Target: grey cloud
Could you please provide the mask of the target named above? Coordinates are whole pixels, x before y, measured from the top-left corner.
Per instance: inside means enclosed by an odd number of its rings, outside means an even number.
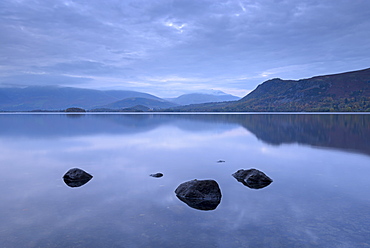
[[[55,73],[75,74],[90,75],[109,75],[114,73],[116,75],[124,75],[124,72],[132,70],[130,68],[118,67],[114,66],[104,63],[93,61],[87,61],[82,60],[78,61],[75,61],[59,63],[48,67],[42,67],[37,70],[43,71],[47,71]]]
[[[73,85],[78,86],[82,84],[88,83],[92,81],[89,77],[76,77],[64,75],[56,74],[46,74],[40,73],[38,74],[30,72],[28,73],[21,73],[17,75],[7,76],[0,79],[0,86],[24,86],[47,85],[65,85],[69,86]]]
[[[0,30],[2,34],[0,38],[0,72],[11,81],[22,80],[24,75],[18,74],[27,71],[46,73],[44,81],[48,80],[47,75],[60,76],[61,80],[50,81],[50,84],[72,78],[64,78],[64,74],[70,74],[96,76],[103,75],[125,79],[135,79],[173,75],[181,77],[215,78],[215,83],[209,82],[209,87],[220,87],[224,79],[236,78],[235,81],[225,80],[225,85],[236,88],[252,89],[265,78],[257,76],[267,71],[274,77],[300,78],[317,75],[366,68],[370,63],[370,33],[365,30],[370,30],[370,2],[362,0],[356,0],[349,2],[345,0],[331,1],[306,0],[302,1],[286,0],[151,0],[121,1],[117,0],[99,1],[95,0],[15,1],[5,0],[0,2]],[[151,88],[156,89],[155,82],[151,82]],[[248,78],[244,82],[237,79]],[[10,80],[11,73],[15,77]],[[100,84],[94,80],[94,85]]]
[[[334,59],[343,59],[341,53],[345,51],[352,51],[354,42],[363,44],[364,39],[356,39],[366,34],[357,29],[363,25],[368,26],[369,22],[362,18],[359,23],[354,22],[357,18],[356,6],[349,11],[343,2],[337,5],[328,6],[322,5],[315,1],[309,1],[304,5],[290,1],[271,1],[266,5],[256,5],[250,15],[241,13],[238,17],[230,13],[218,14],[206,13],[210,16],[203,15],[196,23],[198,29],[195,35],[194,42],[189,43],[187,47],[176,47],[176,51],[181,55],[188,53],[191,61],[209,61],[214,65],[219,61],[221,67],[227,64],[242,66],[240,62],[245,62],[245,68],[257,63],[257,67],[261,67],[261,63],[266,65],[261,68],[268,68],[271,62],[275,66],[285,66],[291,63],[313,63],[319,58],[329,62]],[[365,8],[364,3],[357,2],[357,8]],[[186,56],[175,56],[175,57],[186,58]],[[191,54],[192,50],[198,54]],[[345,55],[345,59],[351,58]],[[360,18],[366,16],[362,14]],[[332,56],[327,56],[328,52]]]

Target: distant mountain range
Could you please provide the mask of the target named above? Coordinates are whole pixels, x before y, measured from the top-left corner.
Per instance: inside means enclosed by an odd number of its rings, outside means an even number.
[[[261,84],[253,91],[241,99],[235,96],[219,91],[211,91],[204,93],[195,93],[182,95],[176,98],[163,99],[147,93],[133,91],[111,90],[106,91],[68,87],[46,86],[36,86],[21,88],[0,88],[0,111],[35,111],[39,110],[58,111],[73,107],[81,108],[91,111],[145,111],[192,112],[301,112],[309,111],[314,112],[356,112],[363,111],[370,112],[370,68],[362,70],[298,80],[284,80],[277,78],[269,80]]]
[[[148,108],[149,110],[152,109],[157,109],[170,108],[179,105],[159,98],[157,99],[153,99],[141,97],[129,97],[131,98],[126,98],[122,100],[118,101],[105,105],[95,108],[96,109],[102,109],[100,108],[114,110],[132,108],[138,106],[144,106]]]
[[[0,110],[5,111],[21,111],[44,110],[62,110],[71,107],[77,107],[87,109],[93,108],[95,106],[99,106],[109,104],[126,98],[139,97],[156,100],[160,98],[144,93],[132,91],[118,91],[114,90],[108,91],[103,91],[87,89],[83,89],[70,87],[44,86],[30,86],[32,87],[18,88],[0,88]]]
[[[284,80],[277,78],[269,80],[261,84],[253,91],[241,99],[237,101],[222,103],[210,103],[173,108],[172,111],[199,111],[220,112],[224,111],[237,112],[273,112],[277,111],[294,112],[308,111],[321,112],[339,112],[344,111],[348,112],[355,111],[370,111],[370,67],[369,69],[324,76],[319,76],[307,79],[297,80]]]
[[[167,98],[166,100],[170,101],[179,105],[200,104],[202,103],[215,102],[235,101],[240,99],[241,98],[228,94],[226,94],[222,92],[224,94],[215,94],[197,93],[185,94],[180,96],[176,98]]]
[[[36,110],[58,111],[73,107],[83,108],[87,110],[106,111],[116,111],[120,110],[127,111],[145,111],[158,110],[166,108],[171,108],[176,106],[190,104],[189,101],[194,101],[191,93],[190,96],[178,97],[186,99],[178,103],[166,100],[150,94],[135,91],[113,90],[104,91],[100,90],[85,89],[69,87],[47,86],[31,86],[22,88],[18,87],[6,87],[0,88],[0,111],[38,111]],[[218,95],[204,94],[198,94],[202,96],[200,97],[195,93],[198,102],[221,102],[228,98],[233,99],[238,98],[224,93],[214,92]]]

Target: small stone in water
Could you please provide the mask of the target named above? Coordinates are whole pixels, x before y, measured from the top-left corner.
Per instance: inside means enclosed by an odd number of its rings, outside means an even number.
[[[161,173],[156,173],[154,174],[150,174],[151,177],[159,178],[163,176],[163,174]]]

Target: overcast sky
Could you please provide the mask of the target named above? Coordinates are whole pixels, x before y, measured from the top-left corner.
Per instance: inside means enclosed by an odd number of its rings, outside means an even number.
[[[5,86],[14,85],[56,85],[100,89],[121,89],[142,91],[162,97],[171,97],[186,93],[214,89],[240,96],[244,96],[259,84],[271,78],[296,79],[361,69],[370,68],[370,0],[143,0],[11,0],[0,0],[0,84]]]

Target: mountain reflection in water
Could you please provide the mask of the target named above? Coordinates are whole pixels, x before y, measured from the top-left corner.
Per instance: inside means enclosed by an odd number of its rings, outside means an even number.
[[[54,114],[40,114],[36,115],[30,114],[24,115],[20,114],[0,114],[0,136],[41,136],[50,137],[98,134],[99,133],[122,134],[130,134],[150,131],[163,125],[172,125],[184,130],[197,132],[212,129],[226,129],[236,125],[240,125],[255,135],[259,140],[272,145],[278,145],[290,143],[295,143],[326,148],[331,148],[354,151],[370,155],[370,114],[364,114],[95,114],[78,115],[77,119],[72,115]]]

